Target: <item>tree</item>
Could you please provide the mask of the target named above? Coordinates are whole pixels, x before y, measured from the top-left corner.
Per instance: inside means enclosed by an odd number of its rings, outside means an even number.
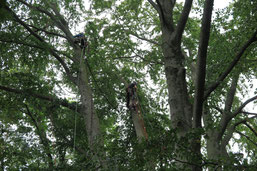
[[[37,0],[29,2],[21,0],[1,2],[1,13],[7,14],[1,21],[1,73],[0,92],[3,98],[0,102],[4,137],[8,131],[12,139],[2,140],[5,145],[17,136],[11,134],[11,128],[15,126],[23,137],[29,132],[34,139],[29,147],[34,156],[44,158],[44,163],[33,159],[29,153],[16,155],[28,159],[24,164],[19,157],[17,167],[32,168],[38,167],[51,169],[56,168],[122,170],[164,169],[179,170],[201,170],[207,167],[211,169],[227,169],[241,167],[250,168],[256,161],[244,162],[242,158],[228,149],[230,140],[244,144],[250,155],[254,156],[254,147],[256,114],[244,110],[245,106],[256,99],[256,95],[241,103],[240,98],[240,91],[244,96],[245,84],[238,82],[241,80],[255,78],[256,63],[251,62],[256,56],[256,43],[257,39],[255,2],[238,0],[225,9],[213,12],[213,0],[197,1],[194,5],[192,0],[185,0],[184,4],[172,0],[122,1],[91,1],[90,9],[84,9],[82,1]],[[138,96],[149,139],[138,144],[135,132],[139,136],[135,120],[124,107],[125,101],[125,89],[130,81],[138,81]],[[86,49],[76,44],[71,30],[80,22],[86,20],[85,31],[89,45]],[[2,168],[10,168],[15,159],[9,159],[10,152],[0,153],[6,159],[1,161]],[[27,139],[22,137],[21,143],[10,145],[15,152],[20,144],[28,145]],[[246,138],[238,141],[234,136],[236,132]],[[156,91],[147,86],[150,81],[157,86]],[[65,89],[73,93],[74,98],[68,98]],[[189,16],[190,13],[200,14],[202,18]],[[169,112],[170,120],[166,117]]]

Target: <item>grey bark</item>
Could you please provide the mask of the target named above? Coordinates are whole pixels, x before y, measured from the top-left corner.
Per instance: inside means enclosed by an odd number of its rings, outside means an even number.
[[[232,136],[235,127],[230,127],[228,130],[226,137],[225,136],[222,142],[222,136],[224,132],[221,133],[222,129],[222,125],[226,122],[229,114],[231,110],[232,104],[236,91],[237,84],[239,76],[239,74],[234,77],[233,77],[230,88],[227,94],[224,110],[222,112],[222,116],[219,127],[221,129],[216,128],[216,129],[207,130],[207,134],[209,138],[207,140],[207,154],[209,159],[218,160],[222,158],[223,157],[228,157],[227,151],[226,150],[226,146]],[[204,118],[205,127],[208,127],[208,123],[214,126],[214,122],[211,117],[213,117],[207,113]],[[220,166],[217,170],[221,169]]]
[[[192,4],[192,0],[186,0],[182,13],[176,27],[174,26],[173,19],[173,9],[175,4],[175,0],[157,0],[155,4],[152,0],[148,0],[157,11],[159,15],[161,25],[162,37],[162,48],[165,73],[167,82],[170,112],[171,123],[171,127],[177,130],[177,134],[179,138],[183,138],[191,129],[192,125],[192,106],[189,101],[189,97],[187,87],[185,76],[186,72],[184,65],[184,56],[181,49],[181,40],[184,29],[187,22],[188,16],[191,9]],[[179,151],[179,146],[177,146],[177,156],[181,156],[176,159],[183,162],[178,162],[178,167],[182,167],[186,165],[181,163],[187,162],[186,156],[182,156]]]
[[[147,138],[147,134],[146,134],[142,118],[139,115],[135,110],[131,110],[132,119],[133,123],[136,133],[139,143],[143,142],[142,141],[142,140],[146,140]]]
[[[82,104],[80,113],[81,112],[82,113],[85,119],[86,129],[88,138],[89,146],[91,146],[95,145],[96,142],[97,144],[97,139],[100,138],[100,128],[99,119],[96,114],[95,112],[93,100],[93,96],[91,88],[89,84],[88,75],[88,71],[87,67],[85,63],[81,62],[80,65],[79,79],[78,84],[79,92],[81,96],[81,102]]]

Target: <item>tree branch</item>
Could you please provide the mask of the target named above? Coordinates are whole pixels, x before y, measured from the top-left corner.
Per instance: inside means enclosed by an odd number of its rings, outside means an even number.
[[[249,115],[257,115],[257,113],[248,112],[242,111],[241,113]]]
[[[257,100],[257,95],[245,101],[236,111],[232,114],[231,119],[235,117],[235,116],[241,112],[242,112],[242,110],[246,105],[255,100]]]
[[[250,139],[250,137],[238,131],[235,132],[239,134],[242,136],[243,136],[253,144],[257,147],[257,143]]]
[[[8,40],[4,40],[0,38],[0,42],[8,43],[12,43],[26,46],[39,49],[44,50],[45,50],[43,47],[31,44],[27,43],[23,41],[24,42],[19,41],[15,40],[17,41]]]
[[[212,84],[207,88],[205,92],[204,99],[207,99],[210,94],[217,88],[228,75],[232,70],[238,62],[246,50],[253,42],[257,41],[256,34],[257,36],[257,29],[255,32],[248,41],[247,41],[236,55],[234,59],[225,71],[221,75],[217,80],[217,81]]]
[[[46,49],[40,46],[35,45],[28,43],[27,43],[23,41],[19,41],[15,40],[16,41],[10,40],[6,40],[0,39],[0,42],[8,43],[12,43],[21,45],[30,47],[35,48],[42,50],[44,50]],[[67,54],[62,51],[61,51],[54,49],[53,49],[55,52],[61,54],[65,56],[71,60],[74,61],[74,59],[72,58]]]
[[[255,129],[254,131],[254,127],[253,129],[247,122],[243,123],[253,132],[256,137],[257,137],[257,133]]]
[[[180,45],[181,43],[182,35],[184,31],[188,18],[190,11],[191,11],[192,3],[193,0],[186,0],[184,4],[183,10],[182,12],[176,28],[175,33],[176,39],[179,43]]]
[[[225,113],[230,112],[230,111],[232,107],[233,101],[236,91],[237,83],[239,78],[239,74],[238,74],[234,77],[233,77],[231,85],[229,91],[228,91],[225,103],[224,113],[225,111]]]
[[[225,147],[229,142],[233,134],[234,133],[237,126],[247,121],[245,120],[247,119],[244,119],[232,125],[227,129],[227,133],[224,137],[221,142],[221,146]]]
[[[35,27],[35,26],[27,24],[29,25],[27,26],[34,28],[32,29],[36,29],[36,31],[42,31],[46,33],[47,34],[56,36],[61,37],[66,39],[68,38],[63,35],[57,33],[51,32],[48,31],[42,28]]]
[[[175,0],[156,0],[159,11],[158,11],[161,24],[162,29],[164,32],[163,28],[164,29],[167,31],[172,32],[174,31],[173,18],[173,9],[175,4]]]
[[[48,157],[49,167],[52,168],[53,168],[53,160],[52,155],[50,151],[49,139],[47,139],[45,132],[44,133],[42,129],[40,129],[40,128],[37,121],[36,120],[33,116],[29,109],[27,105],[25,103],[25,105],[27,112],[24,112],[30,117],[36,128],[36,129],[38,132],[39,137],[42,143],[45,148],[45,151]]]
[[[243,119],[235,123],[228,128],[226,136],[225,135],[221,142],[222,147],[223,146],[225,146],[229,143],[229,139],[230,140],[232,136],[235,131],[236,127],[241,124],[245,124],[246,126],[248,125],[249,127],[248,128],[255,133],[256,137],[257,135],[256,131],[253,130],[250,125],[247,124],[247,120],[249,120],[257,117],[257,116],[253,116],[255,117],[247,118]]]
[[[65,34],[67,38],[67,39],[74,48],[78,47],[77,46],[74,42],[72,33],[70,31],[68,27],[68,24],[63,17],[59,12],[56,7],[57,7],[57,4],[54,4],[50,3],[50,6],[51,8],[54,12],[59,20],[58,22],[55,18],[51,17],[52,19],[56,21],[57,27],[59,27],[59,29],[61,29]]]
[[[37,93],[31,92],[26,92],[25,90],[21,90],[15,89],[0,85],[0,90],[4,90],[5,91],[14,93],[19,94],[25,94],[29,96],[43,100],[49,101],[55,103],[60,104],[60,105],[68,108],[74,111],[76,110],[76,108],[74,104],[70,104],[66,99],[59,99],[55,97],[42,95]]]
[[[229,123],[235,116],[227,115],[225,116],[227,117],[222,117],[222,118],[220,122],[220,130],[218,134],[218,140],[221,140],[224,133]],[[233,126],[234,127],[238,126],[238,125],[246,122],[247,120],[252,119],[257,117],[257,116],[252,116],[254,117],[244,119],[240,121],[235,123]]]
[[[134,33],[128,33],[130,34],[141,40],[143,40],[156,45],[159,46],[161,45],[157,42],[149,39],[148,39],[144,37],[142,37]]]
[[[213,108],[222,114],[223,113],[222,109],[221,109],[218,107],[214,106]]]
[[[76,80],[72,75],[69,69],[63,59],[50,47],[49,48],[49,44],[45,42],[45,40],[43,39],[37,34],[25,23],[7,6],[4,7],[13,15],[14,19],[26,29],[36,38],[46,46],[45,49],[51,53],[49,54],[51,54],[57,59],[64,69],[68,77],[75,85],[77,84]]]
[[[204,11],[202,21],[201,31],[200,36],[200,40],[198,53],[196,75],[196,86],[194,102],[193,115],[193,128],[197,128],[201,127],[201,122],[203,106],[204,98],[204,93],[206,70],[206,62],[208,45],[210,34],[211,19],[213,7],[213,1],[215,0],[206,0],[204,6]]]
[[[160,14],[160,9],[158,5],[151,0],[148,0],[148,1],[159,14]]]
[[[16,0],[18,1],[30,8],[34,10],[38,11],[45,14],[53,20],[57,27],[65,33],[66,37],[65,37],[74,48],[76,48],[76,46],[73,39],[73,36],[67,27],[69,26],[64,26],[62,23],[64,22],[59,22],[56,18],[56,16],[45,10],[39,7],[34,7],[33,5],[29,4],[26,2],[22,0]],[[58,13],[56,13],[56,9],[52,6],[54,5],[50,5],[52,9],[53,9],[57,16],[57,18],[62,19],[64,20],[62,16]]]

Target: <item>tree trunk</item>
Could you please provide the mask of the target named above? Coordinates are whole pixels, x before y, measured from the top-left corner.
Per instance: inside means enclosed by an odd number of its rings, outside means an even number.
[[[148,138],[147,131],[146,133],[146,128],[145,128],[143,119],[141,115],[142,114],[138,112],[140,111],[132,110],[131,111],[132,119],[136,133],[138,139],[140,143],[141,143],[143,139],[147,140]]]
[[[93,99],[93,93],[91,88],[89,82],[88,68],[83,57],[82,58],[82,54],[80,58],[78,80],[77,84],[79,89],[79,93],[81,96],[81,108],[80,112],[84,117],[86,128],[88,142],[88,146],[92,153],[93,160],[100,162],[98,163],[101,165],[96,167],[107,169],[107,164],[105,160],[105,153],[103,150],[103,141],[101,138],[100,126],[99,119],[95,111]],[[83,50],[80,52],[83,53]]]
[[[216,131],[210,131],[212,132],[208,134],[207,145],[207,155],[209,160],[214,160],[214,164],[215,163],[217,164],[213,167],[209,167],[209,170],[216,170],[220,171],[222,170],[222,166],[225,161],[223,160],[228,158],[229,157],[226,149],[226,145],[222,145],[222,144],[218,139],[218,137]],[[222,163],[219,162],[222,161]]]
[[[170,18],[171,13],[170,15],[169,11],[173,9],[174,4],[170,4],[170,2],[166,1],[156,1],[159,2],[161,26],[162,32],[162,49],[164,57],[165,76],[167,81],[169,102],[171,123],[171,127],[177,130],[177,134],[178,138],[182,138],[191,130],[192,126],[192,114],[193,116],[192,106],[189,101],[189,98],[186,83],[185,77],[186,71],[184,67],[184,57],[182,53],[180,44],[180,40],[176,34],[173,27],[172,18]],[[181,161],[187,162],[187,156],[180,155],[183,153],[179,147],[180,146],[176,146],[176,158]],[[178,167],[185,168],[185,164],[178,163]],[[161,3],[168,3],[166,5]]]

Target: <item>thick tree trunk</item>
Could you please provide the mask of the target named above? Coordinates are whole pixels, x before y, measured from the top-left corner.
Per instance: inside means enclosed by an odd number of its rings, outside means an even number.
[[[178,138],[182,138],[191,131],[192,125],[192,114],[193,116],[192,106],[189,101],[189,98],[186,83],[185,77],[186,71],[184,67],[184,57],[181,51],[181,47],[178,45],[179,43],[172,39],[172,32],[164,27],[162,32],[163,42],[163,46],[162,46],[164,58],[165,73],[167,82],[168,90],[170,113],[171,123],[171,127],[177,130],[177,134]],[[181,161],[188,162],[187,156],[180,155],[183,153],[178,144],[176,152],[177,159]],[[182,168],[186,168],[190,169],[189,165],[187,166],[181,163],[178,163],[178,167]],[[188,151],[193,151],[193,149],[188,149]]]
[[[215,161],[213,162],[217,164],[213,167],[209,167],[209,170],[222,170],[222,164],[225,162],[224,159],[228,159],[229,156],[226,149],[226,145],[222,145],[222,143],[218,140],[218,136],[216,132],[217,131],[211,131],[208,135],[209,138],[207,140],[207,152],[208,158],[209,160],[213,160]],[[222,161],[222,163],[219,163],[219,161]]]
[[[181,20],[177,27],[177,30],[174,29],[173,23],[172,12],[174,5],[175,1],[171,1],[161,0],[163,1],[158,1],[155,7],[159,14],[161,23],[162,35],[162,49],[164,57],[163,62],[164,60],[165,73],[167,82],[169,101],[168,99],[170,109],[171,127],[177,130],[177,135],[179,139],[184,137],[191,130],[192,126],[192,114],[193,116],[192,106],[189,101],[186,81],[185,77],[186,71],[184,65],[184,56],[181,50],[181,38],[185,24],[187,19],[187,15],[190,10],[191,2],[187,0],[186,4],[187,4],[183,10],[183,14],[181,16]],[[180,147],[179,149],[179,143],[176,147],[176,158],[181,161],[188,162],[187,157],[189,156],[183,156]],[[190,169],[189,165],[187,166],[181,163],[178,163],[178,167],[182,168],[186,168]],[[192,151],[192,149],[188,149],[188,151]]]
[[[98,139],[100,135],[100,128],[99,119],[95,112],[93,100],[91,87],[89,85],[86,77],[86,73],[81,73],[81,78],[79,84],[79,90],[81,97],[82,106],[80,111],[83,115],[85,120],[87,134],[89,147],[97,144]]]
[[[177,135],[179,139],[184,137],[191,130],[192,124],[192,116],[193,112],[192,110],[192,106],[189,101],[189,98],[186,85],[185,74],[185,69],[183,66],[183,60],[184,58],[181,52],[180,48],[171,48],[171,45],[167,45],[163,49],[165,65],[165,73],[167,81],[169,96],[170,115],[172,128],[177,129]],[[176,155],[178,160],[185,161],[183,162],[188,162],[186,158],[189,157],[180,155],[183,153],[177,145]],[[185,168],[185,165],[181,163],[178,163],[178,167]],[[188,149],[188,151],[192,151],[194,149]]]
[[[177,52],[173,53],[173,49],[170,49],[170,53],[169,51],[165,56],[170,55],[169,52],[172,56],[165,57],[165,72],[167,80],[168,90],[169,94],[169,98],[170,114],[172,123],[172,127],[178,129],[182,136],[191,128],[192,110],[192,108],[189,102],[188,97],[185,78],[185,69],[182,65],[181,57],[182,59],[183,57],[181,52]]]
[[[95,112],[93,100],[93,93],[91,88],[89,82],[88,68],[85,62],[84,55],[84,49],[77,48],[74,55],[76,60],[77,65],[79,69],[78,73],[78,77],[76,81],[76,83],[78,87],[81,100],[81,107],[80,112],[84,117],[86,126],[86,130],[87,134],[89,147],[93,145],[97,145],[98,138],[100,138],[100,128],[99,119]]]
[[[92,153],[92,159],[98,162],[100,166],[96,166],[99,168],[103,168],[107,171],[107,164],[105,158],[105,153],[102,149],[103,145],[103,141],[101,138],[100,126],[99,119],[95,111],[93,99],[93,93],[91,88],[89,82],[88,68],[86,63],[85,62],[83,55],[80,55],[79,66],[78,80],[77,84],[79,89],[79,93],[81,96],[81,107],[80,112],[84,117],[86,128],[88,142],[88,146]],[[81,50],[80,54],[84,52],[82,51]]]

